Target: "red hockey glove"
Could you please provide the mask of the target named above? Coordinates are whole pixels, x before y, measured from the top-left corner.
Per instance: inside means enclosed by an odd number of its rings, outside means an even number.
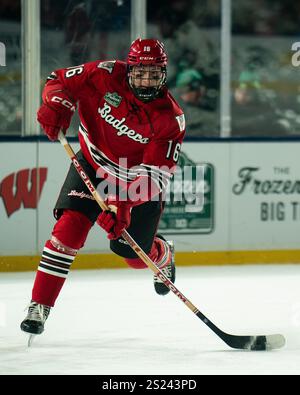
[[[37,114],[37,118],[42,127],[50,140],[54,141],[57,140],[58,134],[61,129],[65,132],[68,128],[70,124],[71,118],[74,113],[76,109],[76,105],[74,105],[72,101],[64,91],[60,90],[49,92],[44,101],[44,102],[39,109]]]
[[[107,203],[108,206],[117,206],[117,212],[115,213],[111,211],[104,211],[98,216],[97,220],[97,224],[105,230],[108,234],[108,239],[112,240],[120,237],[123,231],[129,227],[131,219],[131,210],[133,206],[129,202],[125,201],[120,201],[118,202],[110,199]]]

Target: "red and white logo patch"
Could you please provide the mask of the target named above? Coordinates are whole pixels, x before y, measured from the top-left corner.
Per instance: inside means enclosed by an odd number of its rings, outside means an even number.
[[[183,113],[182,115],[176,116],[176,119],[179,125],[179,128],[181,132],[185,130],[185,118]]]

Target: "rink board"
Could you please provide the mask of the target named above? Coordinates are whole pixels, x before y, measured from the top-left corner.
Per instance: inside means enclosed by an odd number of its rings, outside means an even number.
[[[178,228],[164,232],[176,242],[178,264],[213,264],[271,262],[300,262],[299,238],[300,222],[300,198],[299,155],[300,141],[243,142],[185,142],[182,150],[190,163],[199,164],[208,163],[213,171],[210,181],[206,186],[206,190],[213,190],[213,194],[207,196],[202,210],[210,209],[208,216],[196,213],[202,220],[184,221],[184,216],[178,217]],[[0,175],[0,207],[1,241],[0,270],[23,270],[35,266],[44,243],[48,238],[55,221],[51,213],[69,165],[69,160],[59,143],[41,142],[30,142],[1,142],[0,147],[1,162]],[[83,249],[73,267],[122,267],[122,261],[117,257],[112,258],[106,237],[99,227],[94,226]],[[78,143],[73,143],[74,148],[78,149]]]

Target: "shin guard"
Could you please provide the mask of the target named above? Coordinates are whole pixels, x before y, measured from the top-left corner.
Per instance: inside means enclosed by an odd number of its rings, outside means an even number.
[[[89,231],[92,225],[91,221],[84,215],[78,211],[65,210],[63,214],[59,219],[54,227],[51,239],[46,242],[36,276],[32,292],[32,300],[38,303],[53,307],[68,274],[71,265],[79,249],[83,246]]]

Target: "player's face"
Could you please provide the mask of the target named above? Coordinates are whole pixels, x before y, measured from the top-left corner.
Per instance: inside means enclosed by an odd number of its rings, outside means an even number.
[[[161,82],[163,77],[163,73],[161,67],[157,66],[153,66],[149,65],[150,66],[133,66],[131,71],[130,72],[130,76],[132,84],[137,88],[142,88],[157,87],[159,86]]]

